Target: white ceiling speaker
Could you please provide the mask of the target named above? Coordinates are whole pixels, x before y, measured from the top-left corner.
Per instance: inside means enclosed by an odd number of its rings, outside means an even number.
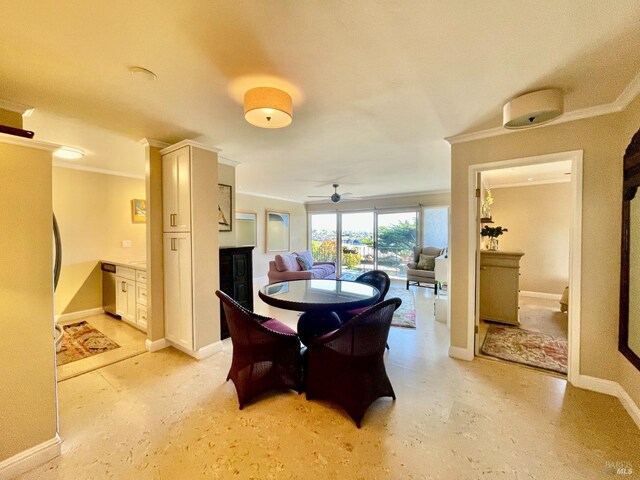
[[[244,99],[244,111],[246,121],[253,125],[263,128],[280,128],[288,126],[292,121],[292,100],[289,94],[279,89],[270,87],[259,87],[248,90],[245,94]]]
[[[562,115],[564,108],[563,95],[561,90],[557,89],[546,89],[532,92],[513,99],[503,106],[503,126],[508,129],[521,129],[539,125],[549,122]]]

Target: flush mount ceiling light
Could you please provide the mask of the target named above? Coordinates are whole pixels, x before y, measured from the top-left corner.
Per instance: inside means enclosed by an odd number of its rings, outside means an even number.
[[[84,150],[74,147],[62,146],[52,153],[55,157],[67,160],[76,160],[82,158],[84,155]]]
[[[563,97],[562,92],[558,89],[547,89],[529,93],[516,98],[504,105],[503,110],[503,126],[508,129],[520,129],[540,125],[549,122],[563,114]]]
[[[145,68],[137,66],[133,66],[129,68],[131,75],[134,79],[139,79],[149,81],[154,81],[157,79],[157,75],[153,72]]]
[[[245,119],[251,124],[263,128],[280,128],[288,126],[292,121],[292,100],[290,95],[283,91],[276,88],[268,87],[257,87],[247,91],[244,96],[244,107]]]

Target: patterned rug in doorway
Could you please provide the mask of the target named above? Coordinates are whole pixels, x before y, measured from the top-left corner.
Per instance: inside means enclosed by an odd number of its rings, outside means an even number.
[[[568,347],[566,339],[553,337],[548,335],[511,326],[490,325],[481,350],[483,354],[509,361],[565,374],[567,373],[567,355]]]
[[[81,322],[75,323],[63,326],[65,333],[62,340],[62,348],[57,354],[57,365],[59,366],[111,350],[120,346],[85,321]]]

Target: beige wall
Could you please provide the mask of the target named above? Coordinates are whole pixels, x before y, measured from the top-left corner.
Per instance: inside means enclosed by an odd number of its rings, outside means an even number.
[[[232,217],[234,211],[237,210],[236,206],[236,190],[235,167],[226,164],[218,163],[218,183],[232,186]],[[220,246],[236,246],[236,237],[235,218],[232,218],[232,232],[219,232],[219,238]]]
[[[56,314],[66,313],[100,307],[102,303],[101,294],[101,276],[99,261],[103,259],[144,259],[146,254],[146,224],[131,223],[131,199],[145,199],[145,180],[62,168],[53,168],[53,207],[59,226],[62,243],[62,267],[58,287],[55,294]],[[121,248],[121,240],[131,240],[132,248]]]
[[[525,291],[540,292],[561,295],[564,287],[568,285],[569,271],[569,241],[571,190],[571,183],[554,183],[556,184],[532,185],[504,188],[491,188],[495,204],[490,208],[495,227],[499,225],[508,228],[508,232],[499,237],[499,250],[518,250],[525,253],[520,262],[520,290]]]
[[[619,381],[636,402],[640,405],[640,374],[617,350],[618,324],[618,293],[619,289],[622,168],[622,158],[627,145],[640,124],[640,99],[636,99],[625,112],[512,133],[480,140],[452,145],[452,240],[451,250],[452,268],[451,307],[452,321],[451,338],[453,347],[465,348],[467,341],[467,324],[470,305],[467,301],[468,277],[469,183],[469,166],[491,162],[573,150],[583,150],[582,272],[581,337],[581,374]],[[601,283],[606,278],[606,289]]]
[[[256,247],[253,251],[253,277],[259,277],[266,276],[268,271],[268,261],[275,259],[275,253],[265,253],[265,234],[266,212],[268,210],[286,211],[290,213],[291,237],[291,251],[301,251],[307,249],[307,216],[305,206],[299,203],[282,200],[256,196],[239,192],[236,196],[236,211],[252,212],[257,214],[257,243]]]
[[[3,271],[0,277],[0,329],[2,341],[0,352],[0,462],[20,452],[55,438],[57,428],[53,328],[51,159],[50,152],[0,143],[0,203],[3,207],[2,219],[3,233],[0,237],[0,255]]]

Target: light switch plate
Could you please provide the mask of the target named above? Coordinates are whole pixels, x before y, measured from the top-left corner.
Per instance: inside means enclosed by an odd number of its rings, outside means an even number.
[[[130,240],[123,240],[121,243],[121,247],[124,248],[130,248],[132,245]]]

